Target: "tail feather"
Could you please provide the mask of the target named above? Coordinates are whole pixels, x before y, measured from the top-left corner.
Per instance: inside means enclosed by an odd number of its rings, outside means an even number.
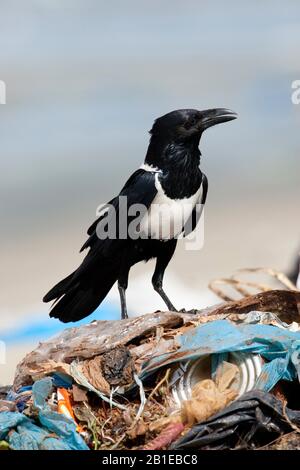
[[[99,280],[97,284],[88,286],[79,281],[73,287],[69,288],[53,307],[50,313],[50,317],[57,318],[64,323],[77,321],[91,314],[102,302],[116,281],[116,275],[111,275]]]
[[[58,283],[44,296],[43,301],[43,302],[47,302],[46,303],[59,298],[60,297],[70,288],[71,282],[73,278],[75,273],[73,272],[68,276]]]

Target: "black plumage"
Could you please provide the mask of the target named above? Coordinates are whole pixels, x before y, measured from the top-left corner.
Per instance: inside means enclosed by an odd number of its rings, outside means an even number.
[[[187,235],[195,229],[200,215],[198,206],[205,203],[208,187],[207,178],[199,169],[200,160],[199,141],[204,130],[218,123],[229,121],[236,118],[236,114],[226,109],[217,109],[202,111],[188,109],[174,111],[163,116],[156,120],[150,132],[151,136],[144,164],[132,174],[119,194],[110,203],[88,230],[89,237],[80,251],[90,249],[78,268],[49,291],[43,299],[46,302],[56,300],[49,316],[57,318],[64,322],[76,321],[89,315],[100,305],[116,281],[120,292],[122,319],[127,317],[125,294],[130,268],[138,262],[156,258],[156,265],[152,280],[153,287],[160,295],[170,310],[176,310],[162,288],[164,272],[175,251],[178,236],[183,233]],[[145,207],[146,213],[137,226],[143,235],[133,238],[129,236],[131,222],[135,222],[135,215],[130,214],[129,208],[136,204],[141,204]],[[112,216],[116,221],[116,236],[105,238],[99,236],[99,231],[107,228]],[[183,222],[177,230],[176,223],[179,219],[181,208],[189,203],[191,208]],[[119,224],[119,215],[124,212],[122,201],[126,197],[126,234]],[[157,222],[152,213],[155,207],[162,207],[165,203],[164,217]],[[169,210],[175,233],[170,232],[165,220]]]

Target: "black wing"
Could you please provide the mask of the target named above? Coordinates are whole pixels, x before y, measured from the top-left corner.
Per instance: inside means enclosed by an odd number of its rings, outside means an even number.
[[[146,171],[142,169],[139,169],[133,173],[124,186],[117,197],[111,200],[107,205],[107,207],[113,207],[115,210],[117,224],[119,219],[118,215],[120,207],[120,196],[124,196],[127,197],[127,208],[134,204],[142,204],[147,208],[149,208],[157,192],[155,184],[155,173]],[[107,223],[107,212],[104,207],[100,216],[89,228],[87,233],[90,235],[88,239],[80,250],[81,251],[89,247],[93,248],[94,247],[103,250],[107,253],[115,240],[104,239],[106,240],[100,240],[97,235],[97,227],[100,222]],[[130,217],[128,217],[128,222],[130,222]],[[114,248],[116,248],[116,244],[114,244]],[[124,240],[117,240],[120,242]]]
[[[205,174],[203,172],[202,174],[202,183],[201,181],[202,188],[202,192],[200,200],[197,203],[191,215],[187,221],[185,225],[184,232],[184,237],[186,237],[195,230],[196,227],[201,217],[203,209],[203,207],[205,204],[207,198],[208,188],[208,180]]]

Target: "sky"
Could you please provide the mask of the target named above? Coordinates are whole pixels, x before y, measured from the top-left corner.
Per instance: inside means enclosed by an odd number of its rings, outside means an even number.
[[[6,364],[0,364],[0,384],[11,381],[16,363],[39,342],[67,327],[48,317],[48,307],[40,301],[50,287],[77,266],[82,258],[78,252],[86,237],[86,230],[95,217],[97,207],[117,194],[128,177],[143,161],[149,138],[148,132],[155,118],[176,108],[196,108],[227,107],[239,113],[239,118],[232,123],[207,130],[201,142],[202,168],[209,177],[209,192],[205,215],[205,244],[200,252],[188,252],[180,245],[166,275],[166,289],[175,305],[199,307],[218,301],[206,288],[211,279],[231,275],[236,269],[264,265],[287,271],[299,247],[299,139],[300,107],[291,102],[292,81],[300,79],[299,61],[300,9],[295,1],[255,0],[251,2],[175,0],[162,2],[82,0],[2,0],[1,5],[0,30],[0,79],[6,83],[6,104],[0,106],[1,171],[0,175],[1,259],[0,280],[0,338],[7,346]],[[152,290],[150,283],[153,266],[153,262],[133,268],[128,293],[129,314],[136,315],[164,308],[161,299]],[[94,316],[84,320],[117,318],[119,314],[118,294],[115,288]]]

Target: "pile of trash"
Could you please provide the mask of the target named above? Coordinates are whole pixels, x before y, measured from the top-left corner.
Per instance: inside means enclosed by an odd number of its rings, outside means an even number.
[[[43,343],[25,357],[17,368],[13,387],[0,389],[0,449],[57,449],[84,450],[143,449],[147,450],[170,449],[265,449],[300,448],[300,293],[296,290],[267,290],[225,302],[203,310],[188,312],[157,312],[122,321],[95,321],[87,325],[67,329],[54,338]]]

